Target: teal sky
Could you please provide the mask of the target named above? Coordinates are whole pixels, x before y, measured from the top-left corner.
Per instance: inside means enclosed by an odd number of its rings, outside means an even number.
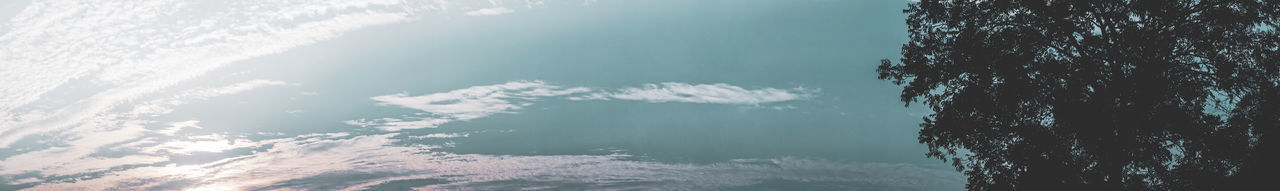
[[[734,1],[521,1],[317,1],[266,3],[246,1],[202,1],[164,3],[36,2],[0,6],[0,17],[9,17],[0,32],[0,139],[0,190],[27,188],[45,189],[376,190],[438,189],[485,190],[535,189],[552,190],[723,190],[959,190],[965,178],[940,161],[924,157],[925,147],[917,142],[918,122],[928,111],[920,107],[904,108],[898,97],[900,88],[874,77],[879,58],[896,59],[906,36],[902,10],[909,1],[885,0],[812,1],[756,0]]]

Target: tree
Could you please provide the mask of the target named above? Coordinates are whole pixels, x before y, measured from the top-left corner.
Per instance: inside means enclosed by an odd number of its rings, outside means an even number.
[[[1280,124],[1280,94],[1277,87],[1280,39],[1280,3],[1264,0],[1119,0],[1103,1],[923,0],[906,8],[910,41],[902,46],[902,59],[896,65],[886,58],[877,69],[880,78],[904,86],[900,100],[908,104],[919,102],[936,112],[924,118],[919,140],[930,148],[926,155],[948,161],[968,176],[967,188],[975,190],[1124,190],[1222,188],[1252,181],[1274,171],[1257,170],[1276,166],[1258,161],[1274,160],[1274,142],[1261,141]]]

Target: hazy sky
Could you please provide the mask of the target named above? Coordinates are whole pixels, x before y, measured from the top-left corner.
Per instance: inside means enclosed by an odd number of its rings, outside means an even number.
[[[907,0],[724,0],[450,1],[438,0],[180,1],[15,1],[0,6],[0,66],[0,180],[6,189],[177,189],[240,190],[244,189],[393,190],[416,189],[610,189],[955,190],[963,187],[964,178],[940,161],[924,158],[925,147],[916,142],[917,123],[927,110],[902,107],[895,85],[874,79],[879,58],[895,59],[906,37],[902,11]]]

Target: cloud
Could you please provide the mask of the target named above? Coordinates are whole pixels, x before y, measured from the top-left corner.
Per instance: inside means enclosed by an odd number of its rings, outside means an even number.
[[[399,133],[378,133],[357,136],[350,133],[310,134],[287,138],[256,140],[224,134],[175,136],[187,128],[202,128],[198,120],[173,122],[160,129],[147,129],[143,125],[152,121],[129,119],[136,115],[167,113],[171,108],[186,102],[242,92],[257,88],[290,83],[267,80],[252,80],[220,87],[192,89],[140,104],[140,108],[128,112],[90,118],[100,121],[73,128],[69,145],[25,153],[0,161],[0,174],[39,173],[37,177],[8,176],[9,184],[40,182],[34,190],[150,190],[346,189],[359,190],[403,180],[426,179],[444,179],[444,184],[426,186],[418,189],[513,189],[503,182],[523,182],[519,186],[540,186],[579,185],[594,189],[667,189],[684,190],[729,189],[779,180],[805,182],[836,182],[853,186],[874,186],[888,189],[931,190],[960,188],[964,178],[949,170],[928,169],[904,164],[872,163],[845,163],[811,159],[791,158],[744,159],[707,164],[676,164],[648,161],[630,161],[627,154],[587,155],[516,156],[447,153],[435,150],[450,145],[427,145],[401,142]],[[378,104],[420,110],[424,113],[408,117],[347,120],[346,124],[392,131],[410,128],[434,127],[448,122],[476,119],[500,113],[512,113],[545,99],[599,95],[606,100],[641,100],[653,102],[647,98],[628,99],[633,95],[652,95],[663,90],[687,97],[669,102],[733,104],[764,104],[802,99],[810,89],[748,89],[724,84],[696,85],[673,83],[607,91],[583,87],[562,87],[539,81],[514,81],[501,84],[477,86],[437,93],[418,95],[403,93],[372,97]],[[215,161],[191,164],[175,164],[169,158],[200,153],[218,153],[229,156]],[[411,139],[451,139],[469,137],[472,133],[436,133],[404,137]],[[109,157],[94,154],[104,150],[126,155]],[[251,152],[237,154],[226,151],[248,148]],[[117,129],[97,129],[88,127],[126,127]],[[77,177],[74,181],[58,177]],[[144,135],[166,135],[148,138]],[[89,173],[101,175],[75,176]]]
[[[37,172],[44,175],[71,175],[89,172],[97,172],[120,166],[129,165],[149,164],[169,160],[164,156],[134,155],[118,156],[114,157],[108,156],[93,156],[103,147],[114,144],[123,143],[135,138],[145,135],[146,130],[143,125],[147,121],[135,120],[120,121],[100,119],[88,122],[113,127],[104,129],[80,130],[74,132],[74,136],[63,138],[67,140],[65,144],[23,153],[4,158],[0,163],[0,174],[18,174],[30,172]]]
[[[442,118],[420,117],[405,117],[411,119],[407,121],[402,119],[396,118],[367,119],[363,118],[355,120],[349,120],[343,121],[344,124],[363,127],[371,127],[387,131],[398,131],[408,129],[435,128],[442,124],[454,121],[454,119]]]
[[[420,139],[429,138],[452,138],[465,137],[469,137],[471,133],[433,133],[435,134],[430,134],[418,136],[410,136],[410,138],[416,138]]]
[[[839,182],[848,187],[877,188],[888,190],[946,190],[962,188],[964,177],[948,169],[929,169],[906,164],[880,163],[848,163],[789,157],[757,159],[743,159],[707,164],[676,164],[647,161],[629,161],[626,154],[599,155],[508,156],[446,153],[434,151],[438,146],[400,144],[396,133],[348,137],[341,135],[310,135],[274,140],[267,149],[247,155],[201,164],[148,166],[110,172],[100,177],[69,182],[43,184],[33,188],[39,190],[90,190],[107,189],[140,190],[158,189],[179,190],[217,189],[224,190],[283,189],[316,189],[359,190],[398,180],[429,179],[444,179],[444,184],[426,186],[418,189],[506,190],[517,189],[510,186],[527,187],[573,185],[591,189],[641,189],[686,190],[729,189],[777,180],[803,182]],[[521,182],[515,186],[504,182]]]
[[[183,99],[195,99],[202,100],[218,96],[240,93],[246,91],[269,86],[277,86],[290,85],[287,82],[274,80],[254,80],[246,81],[222,87],[203,89],[195,89],[179,93],[174,96]]]
[[[171,135],[181,129],[147,129],[146,125],[155,122],[138,118],[168,114],[178,105],[215,96],[231,94],[267,86],[285,85],[280,81],[256,80],[213,89],[197,89],[166,96],[164,91],[179,83],[204,76],[209,72],[238,61],[284,52],[297,47],[339,37],[346,32],[372,26],[410,21],[424,12],[446,10],[450,3],[444,1],[412,0],[311,0],[280,2],[267,2],[238,0],[193,2],[179,1],[35,1],[1,25],[6,26],[0,35],[0,114],[0,148],[16,151],[0,161],[0,175],[31,173],[59,175],[96,172],[122,166],[154,163],[168,158],[154,155],[102,155],[99,149],[116,144],[143,145],[155,140],[154,135]],[[69,99],[54,99],[49,93],[56,91],[76,93]],[[37,137],[37,144],[13,148],[13,143]],[[148,101],[138,100],[153,96],[165,98]]]
[[[217,147],[216,143],[228,141],[205,139],[205,142],[188,142],[156,143],[156,138],[145,138],[148,134],[174,136],[183,129],[192,128],[200,129],[199,121],[195,120],[168,123],[169,127],[161,129],[149,129],[145,126],[155,121],[136,119],[143,116],[163,114],[172,112],[172,108],[193,101],[234,94],[268,86],[283,85],[288,83],[271,80],[251,80],[218,87],[197,88],[181,91],[171,96],[142,102],[126,112],[97,114],[85,118],[80,122],[63,131],[58,132],[56,141],[62,141],[54,147],[37,149],[7,157],[0,161],[0,175],[36,172],[45,175],[69,175],[102,171],[126,165],[142,165],[168,161],[168,156],[158,155],[153,151],[168,150],[172,153],[188,153],[202,151],[209,152],[225,150]],[[141,149],[141,152],[116,157],[100,156],[100,151],[109,146],[119,144],[132,148],[162,144],[167,144],[165,149]]]
[[[283,52],[293,48],[341,36],[344,32],[372,26],[408,21],[421,11],[437,8],[426,2],[386,0],[352,1],[344,0],[312,0],[281,2],[213,1],[219,6],[194,6],[190,3],[163,1],[138,1],[107,3],[99,1],[40,1],[31,3],[23,12],[9,19],[9,30],[0,37],[0,63],[5,67],[0,73],[0,148],[7,147],[14,142],[27,136],[70,128],[140,97],[162,90],[180,82],[195,78],[233,62]],[[42,96],[74,81],[100,88],[65,106],[46,110],[29,105],[43,103]]]
[[[726,104],[745,104],[754,105],[798,100],[813,97],[818,90],[802,88],[783,89],[771,88],[749,89],[721,83],[713,84],[691,84],[670,82],[658,84],[646,84],[639,88],[632,87],[606,91],[583,87],[560,87],[540,81],[511,81],[503,84],[476,86],[440,93],[417,96],[402,93],[372,97],[380,105],[397,106],[425,111],[428,116],[407,116],[400,118],[363,119],[342,121],[346,124],[363,127],[372,127],[388,131],[397,131],[406,129],[435,128],[448,122],[472,120],[498,113],[512,113],[516,110],[532,105],[541,97],[561,97],[565,99],[577,101],[594,100],[631,100],[653,102],[672,102]],[[777,110],[796,109],[791,105],[770,107]]]
[[[224,86],[174,90],[177,84],[200,78],[235,62],[278,53],[342,36],[346,32],[373,26],[411,21],[429,11],[444,11],[457,4],[443,1],[393,0],[314,0],[267,2],[237,0],[194,2],[154,1],[71,1],[37,1],[9,20],[0,38],[0,147],[9,153],[0,162],[0,178],[10,184],[38,184],[33,190],[172,190],[282,188],[330,184],[358,189],[390,181],[427,177],[451,180],[440,187],[477,188],[496,181],[527,181],[546,184],[558,182],[604,184],[629,181],[640,182],[671,181],[695,188],[741,185],[768,179],[821,180],[849,180],[867,182],[893,182],[878,177],[848,176],[870,173],[887,174],[874,169],[915,169],[909,166],[871,167],[787,158],[761,160],[782,162],[735,161],[706,165],[676,164],[620,160],[626,155],[503,156],[446,153],[432,150],[441,146],[401,143],[395,133],[376,132],[308,134],[285,138],[257,140],[224,132],[199,135],[184,130],[203,128],[199,120],[164,122],[150,118],[171,113],[178,105],[289,83],[275,80],[250,80]],[[627,99],[627,90],[603,91],[582,87],[559,87],[539,81],[520,81],[424,95],[396,94],[373,97],[382,104],[425,111],[419,116],[350,120],[344,123],[389,131],[437,126],[441,124],[515,112],[545,98],[570,98],[598,95],[599,99],[656,101],[660,99]],[[764,97],[741,103],[773,103],[777,95],[739,88],[747,93],[733,98]],[[464,15],[499,15],[515,12],[492,2],[493,8],[470,10]],[[738,104],[713,95],[693,94],[708,98],[669,100],[675,102]],[[53,100],[48,94],[66,89],[78,90],[73,100]],[[328,176],[357,176],[380,175],[336,184],[324,179]],[[216,152],[207,162],[175,161],[171,159]],[[469,132],[406,137],[442,139],[468,137]],[[544,5],[542,1],[525,1],[528,8]],[[36,145],[13,145],[36,137]],[[807,171],[817,175],[793,176]]]
[[[503,7],[495,7],[491,8],[486,8],[478,9],[466,12],[465,14],[471,16],[493,16],[507,14],[512,13],[515,11],[514,10]]]
[[[705,103],[724,104],[758,104],[789,101],[812,97],[818,90],[802,88],[784,89],[769,88],[753,89],[748,89],[737,86],[722,83],[712,84],[691,84],[671,82],[656,84],[646,84],[641,87],[624,88],[613,92],[596,93],[584,96],[572,98],[578,100],[604,100],[611,99],[645,101],[658,103],[667,102]]]
[[[197,120],[190,120],[186,121],[169,123],[171,127],[164,129],[156,131],[156,133],[165,135],[170,136],[174,136],[178,132],[184,129],[189,128],[202,129],[204,128],[198,125],[199,121]]]
[[[185,140],[172,140],[161,143],[157,145],[144,147],[140,149],[139,153],[152,154],[174,154],[189,155],[198,152],[203,152],[218,153],[233,149],[259,146],[259,144],[245,139],[230,139],[221,134],[209,134],[211,135],[193,136],[186,137]]]
[[[498,113],[510,113],[529,105],[540,97],[551,97],[582,93],[591,91],[591,89],[582,87],[564,88],[539,81],[515,81],[502,84],[478,86],[444,92],[418,96],[414,96],[404,93],[372,97],[371,99],[379,102],[379,105],[389,105],[421,110],[429,113],[430,117],[413,117],[409,120],[403,120],[392,118],[387,118],[371,120],[361,119],[357,121],[345,121],[344,123],[361,126],[372,126],[389,131],[420,128],[432,128],[444,123],[460,120],[464,121],[483,117]]]
[[[156,116],[166,114],[173,111],[173,107],[185,104],[191,101],[207,100],[214,97],[235,94],[255,89],[273,86],[279,86],[288,85],[289,83],[281,81],[271,80],[251,80],[220,87],[198,88],[184,90],[167,97],[143,102],[139,104],[132,105],[132,109],[128,112],[122,113],[124,118],[134,118],[144,116]]]

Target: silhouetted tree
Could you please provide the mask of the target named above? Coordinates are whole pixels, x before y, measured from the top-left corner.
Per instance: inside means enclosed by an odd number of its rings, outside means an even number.
[[[923,103],[936,112],[924,118],[919,140],[930,148],[927,156],[947,160],[969,177],[967,188],[977,190],[1074,190],[1223,189],[1260,182],[1275,169],[1274,146],[1267,133],[1280,126],[1280,74],[1276,68],[1280,62],[1279,3],[1271,0],[1114,0],[1108,1],[1036,0],[923,0],[906,8],[910,41],[903,45],[901,64],[882,59],[878,77],[904,86],[900,101]]]

